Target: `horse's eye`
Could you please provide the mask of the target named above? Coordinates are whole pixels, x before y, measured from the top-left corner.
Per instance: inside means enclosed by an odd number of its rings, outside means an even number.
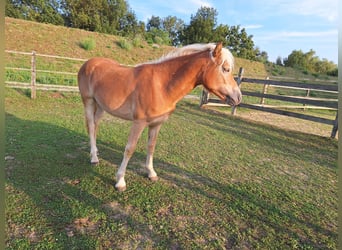
[[[230,72],[230,68],[222,67],[223,72],[225,73],[229,73]]]

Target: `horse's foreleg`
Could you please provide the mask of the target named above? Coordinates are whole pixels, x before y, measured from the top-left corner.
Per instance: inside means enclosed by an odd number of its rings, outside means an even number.
[[[126,169],[128,162],[133,154],[135,150],[137,142],[142,132],[146,125],[144,122],[133,122],[128,139],[128,142],[125,148],[123,159],[117,173],[116,178],[117,181],[115,187],[120,191],[124,191],[126,188],[126,183],[124,179]]]
[[[147,152],[146,167],[148,172],[148,176],[151,181],[157,181],[158,179],[158,177],[153,167],[153,156],[155,148],[157,137],[158,136],[161,125],[162,124],[158,124],[158,125],[151,126],[149,127],[148,138]]]

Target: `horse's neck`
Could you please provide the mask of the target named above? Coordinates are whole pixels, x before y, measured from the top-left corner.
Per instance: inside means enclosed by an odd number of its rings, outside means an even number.
[[[164,75],[166,76],[165,83],[166,83],[165,88],[168,96],[176,102],[183,98],[187,94],[198,85],[202,83],[201,81],[205,62],[204,58],[200,56],[186,56],[183,60],[177,59],[171,60],[167,62],[163,66],[169,73]]]

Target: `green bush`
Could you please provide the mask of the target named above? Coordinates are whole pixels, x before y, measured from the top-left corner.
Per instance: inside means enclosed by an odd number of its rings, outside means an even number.
[[[144,46],[142,42],[142,40],[143,40],[141,36],[137,35],[139,36],[137,36],[133,39],[132,43],[134,47],[139,48],[137,47],[143,48]]]
[[[333,76],[337,77],[338,75],[338,68],[336,68],[332,70],[326,73],[328,74],[326,75]]]
[[[84,49],[88,51],[92,50],[96,47],[96,43],[94,39],[95,38],[87,38],[85,39],[79,43],[79,46]]]
[[[132,45],[128,40],[124,39],[120,39],[117,43],[119,47],[123,49],[128,50],[128,51],[132,49]]]

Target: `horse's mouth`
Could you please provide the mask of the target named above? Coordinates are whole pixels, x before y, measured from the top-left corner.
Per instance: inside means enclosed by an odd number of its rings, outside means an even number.
[[[237,98],[231,98],[230,96],[226,96],[226,98],[225,103],[231,106],[238,106],[236,105],[240,104],[241,100],[241,96],[240,96]]]

